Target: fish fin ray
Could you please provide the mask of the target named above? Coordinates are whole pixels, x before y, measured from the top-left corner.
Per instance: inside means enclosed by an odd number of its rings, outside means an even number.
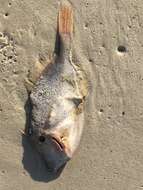
[[[72,5],[62,4],[59,12],[58,25],[59,35],[61,36],[65,35],[70,36],[72,36],[73,30],[73,10],[71,6]]]

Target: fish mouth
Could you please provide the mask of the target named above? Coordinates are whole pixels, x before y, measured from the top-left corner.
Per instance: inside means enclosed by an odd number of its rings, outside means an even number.
[[[54,136],[51,136],[52,143],[53,141],[54,143],[58,148],[59,150],[63,152],[65,150],[65,146],[63,142],[58,138]]]

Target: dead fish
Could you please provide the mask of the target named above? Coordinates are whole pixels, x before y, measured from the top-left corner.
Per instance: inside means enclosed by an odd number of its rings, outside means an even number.
[[[30,96],[32,107],[31,125],[29,129],[29,135],[37,150],[41,154],[45,161],[47,165],[52,171],[56,172],[71,159],[73,155],[79,144],[84,122],[84,108],[85,98],[87,95],[87,81],[84,73],[80,66],[77,66],[72,60],[72,53],[73,31],[73,10],[70,4],[61,4],[58,17],[58,31],[60,42],[60,51],[53,63],[47,66],[37,81],[35,86]]]

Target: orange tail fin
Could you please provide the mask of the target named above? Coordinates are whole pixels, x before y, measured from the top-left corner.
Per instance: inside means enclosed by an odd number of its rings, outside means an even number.
[[[58,22],[59,28],[59,34],[62,36],[64,34],[70,35],[71,36],[73,32],[73,11],[71,6],[66,4],[63,5],[62,4],[59,12],[59,21],[58,19],[59,24]]]

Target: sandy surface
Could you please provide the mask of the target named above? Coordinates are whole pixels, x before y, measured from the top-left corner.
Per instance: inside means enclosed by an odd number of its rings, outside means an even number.
[[[79,59],[88,74],[90,83],[90,93],[87,100],[85,124],[83,136],[77,153],[74,157],[67,165],[61,175],[56,179],[48,173],[42,161],[25,138],[22,138],[20,130],[25,128],[26,120],[25,105],[28,97],[24,82],[29,72],[32,71],[36,62],[40,62],[45,63],[54,50],[56,32],[57,16],[59,1],[55,0],[0,0],[0,190],[22,190],[26,189],[33,190],[105,190],[138,190],[143,188],[143,5],[142,0],[71,0],[75,13],[75,52],[74,56]],[[126,51],[121,53],[117,51],[119,45],[125,46]]]

